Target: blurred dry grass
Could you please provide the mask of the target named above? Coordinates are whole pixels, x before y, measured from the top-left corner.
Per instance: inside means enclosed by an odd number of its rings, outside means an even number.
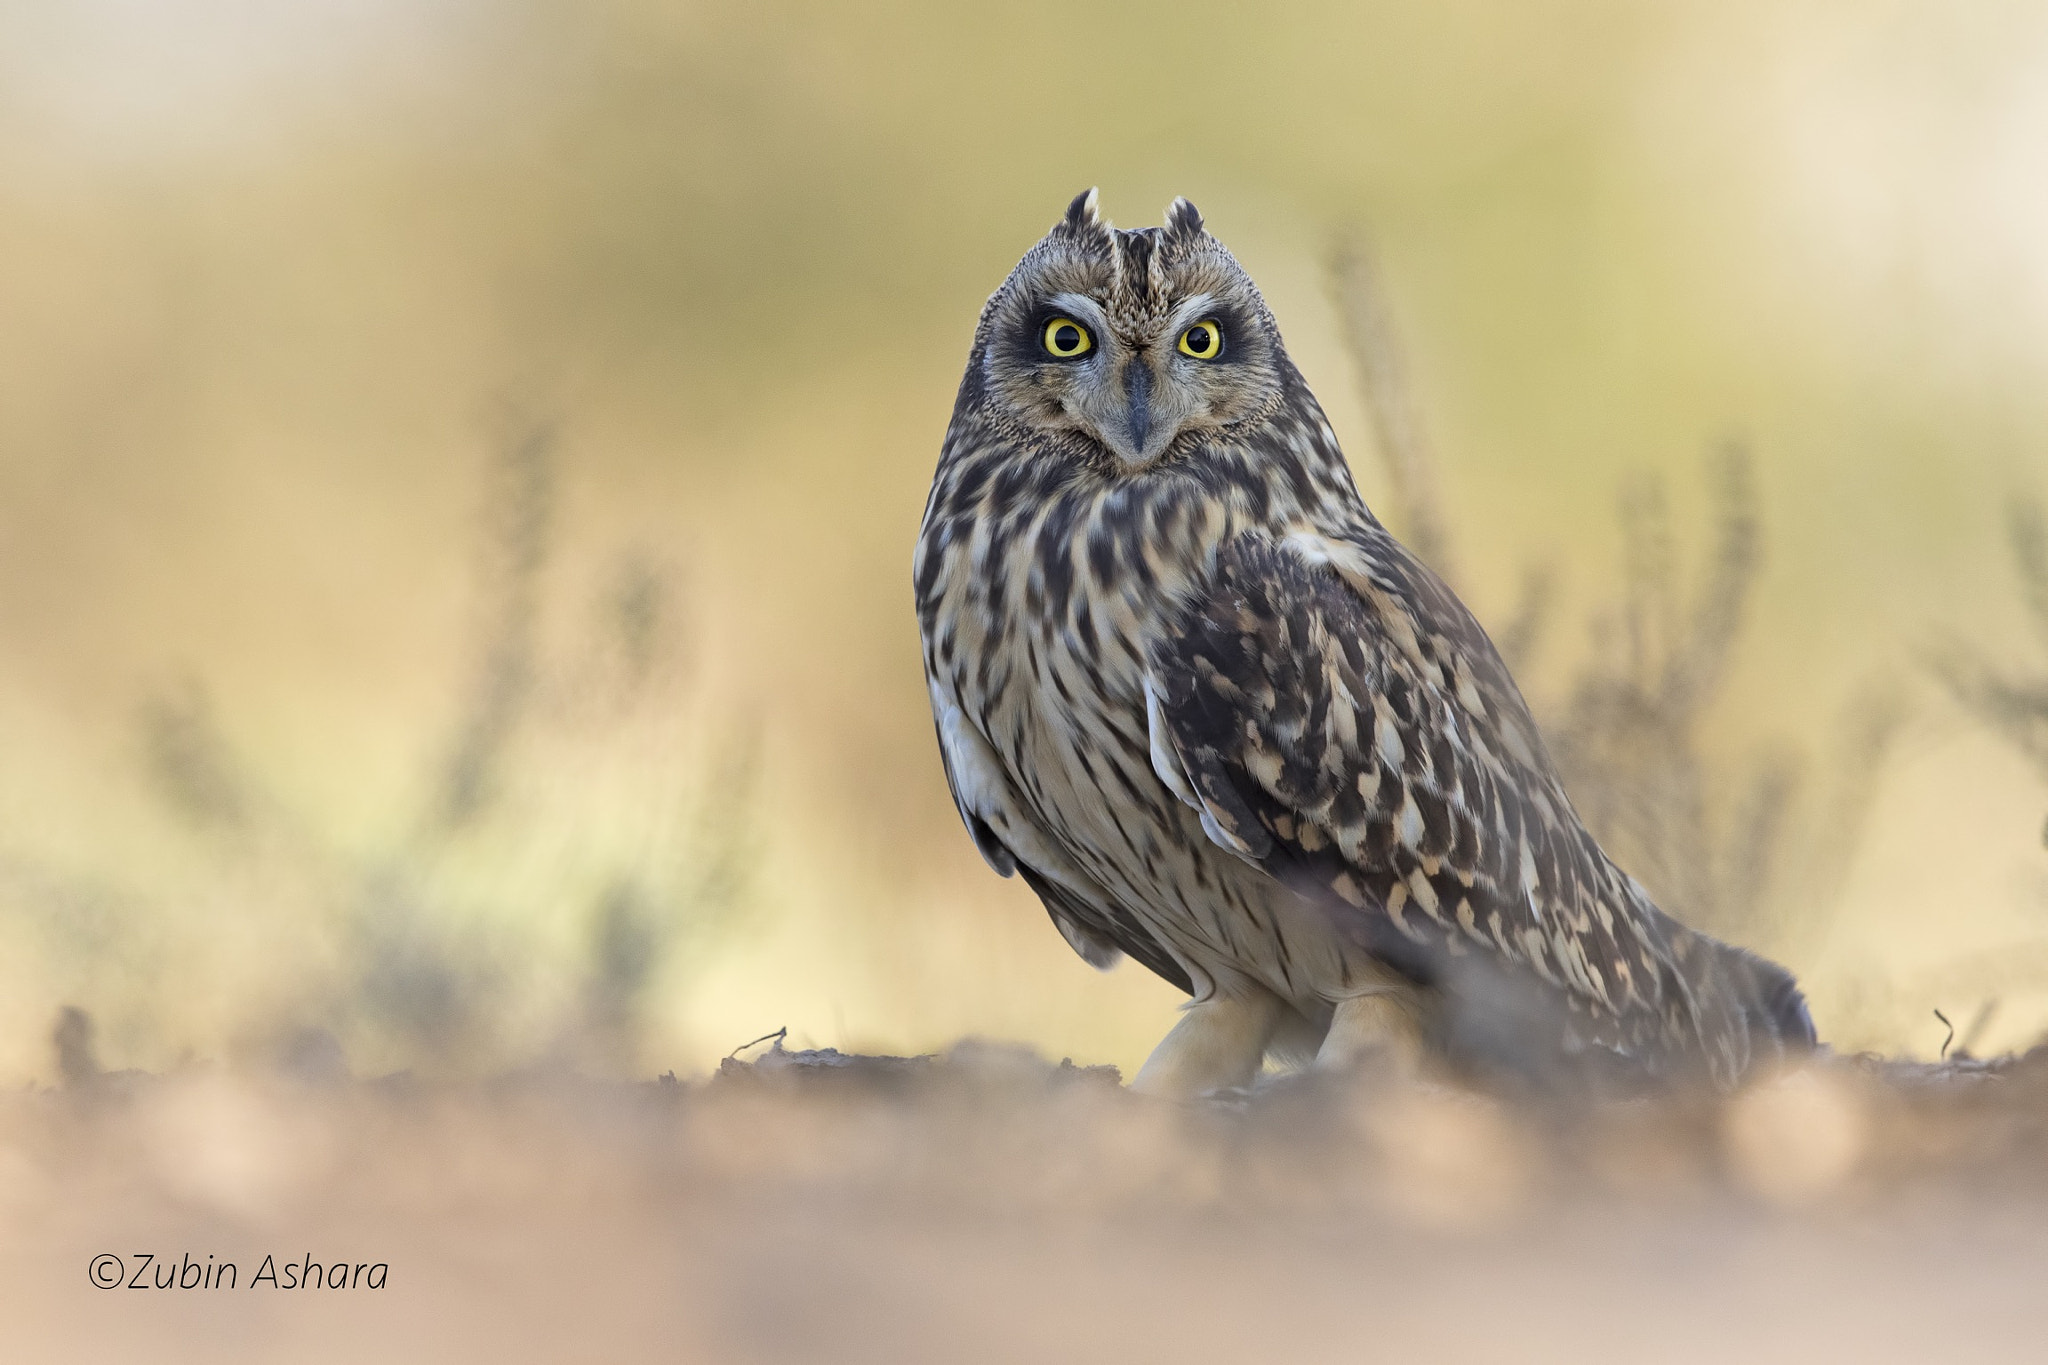
[[[1932,652],[1930,663],[1955,699],[1999,734],[2043,774],[2048,777],[2048,673],[2012,670],[2011,663],[1989,657],[1987,651],[1951,636]],[[2048,520],[2038,499],[2016,495],[2008,512],[2008,534],[2017,582],[2038,647],[2048,647]]]
[[[260,1059],[268,1049],[333,1056],[330,1066],[465,1072],[500,1070],[544,1057],[626,1075],[653,1069],[641,1050],[648,1016],[688,989],[690,975],[746,909],[752,877],[756,738],[743,716],[707,720],[692,683],[696,665],[674,567],[624,551],[570,646],[549,649],[540,637],[539,612],[558,517],[559,435],[549,422],[508,414],[488,473],[473,657],[447,732],[426,749],[428,779],[419,808],[376,843],[348,848],[267,786],[257,766],[235,752],[203,687],[189,680],[146,697],[139,716],[142,773],[167,811],[200,841],[225,911],[255,893],[261,910],[321,939],[326,960],[301,963],[267,1017],[251,1020],[229,1055]],[[124,1007],[158,1020],[178,1018],[175,981],[166,996],[128,995]]]

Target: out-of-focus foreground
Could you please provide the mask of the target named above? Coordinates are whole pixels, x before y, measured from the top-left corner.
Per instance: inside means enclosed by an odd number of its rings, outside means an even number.
[[[1183,1108],[1135,1097],[1106,1075],[995,1047],[960,1047],[945,1057],[860,1060],[774,1051],[701,1084],[617,1085],[537,1072],[483,1086],[352,1085],[312,1076],[89,1077],[66,1091],[8,1098],[0,1110],[0,1253],[10,1262],[9,1345],[34,1360],[384,1360],[846,1362],[1427,1359],[1433,1361],[2019,1361],[2039,1358],[2039,1269],[2048,1253],[2044,1057],[1993,1069],[1829,1063],[1770,1080],[1732,1101],[1554,1111],[1370,1078],[1274,1085],[1248,1101]]]

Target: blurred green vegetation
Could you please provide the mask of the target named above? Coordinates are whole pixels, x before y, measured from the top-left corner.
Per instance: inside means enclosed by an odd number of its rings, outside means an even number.
[[[1023,888],[989,878],[957,829],[932,750],[905,583],[910,543],[977,307],[1072,194],[1092,183],[1127,225],[1187,193],[1260,282],[1376,503],[1393,494],[1349,355],[1329,264],[1340,241],[1369,241],[1467,595],[1490,625],[1511,623],[1532,564],[1551,581],[1549,624],[1523,670],[1533,694],[1565,699],[1592,674],[1581,626],[1630,583],[1619,491],[1663,486],[1674,563],[1708,562],[1719,522],[1700,458],[1732,438],[1751,452],[1751,506],[1765,532],[1710,705],[1684,718],[1714,801],[1763,800],[1779,753],[1823,754],[1874,683],[1917,699],[1840,876],[1830,906],[1777,904],[1825,1031],[1846,1042],[1934,1050],[1933,1006],[1968,1015],[1985,993],[1943,966],[2042,940],[2038,785],[2024,763],[1920,685],[1936,632],[1997,646],[2024,617],[1997,535],[2008,492],[2041,485],[2048,322],[2048,19],[2033,6],[1507,3],[891,6],[450,0],[421,5],[181,0],[141,18],[112,0],[0,16],[0,956],[0,1075],[47,1073],[47,1028],[65,1002],[92,1010],[109,1064],[161,1065],[326,1029],[385,1066],[419,1061],[404,1037],[359,1038],[365,869],[417,853],[424,813],[459,811],[458,754],[505,753],[513,788],[541,793],[392,914],[431,960],[524,964],[490,977],[492,1065],[546,1050],[610,971],[639,1004],[619,1067],[689,1066],[783,1023],[802,1041],[918,1047],[981,1031],[1127,1065],[1164,1029],[1173,996],[1129,969],[1100,980],[1067,953]],[[525,656],[570,673],[599,657],[636,563],[674,584],[691,670],[637,715],[678,717],[659,743],[596,725],[565,741],[547,709],[488,671],[510,584],[525,582]],[[605,920],[606,888],[691,844],[688,819],[634,842],[663,801],[744,809],[747,896],[673,977],[628,980],[641,920]],[[547,570],[520,581],[488,558],[507,411],[554,429]],[[253,864],[177,811],[250,809],[244,786],[165,788],[165,754],[202,736],[319,857]],[[1998,1017],[2016,1042],[2048,1018],[2039,984],[2020,983]]]

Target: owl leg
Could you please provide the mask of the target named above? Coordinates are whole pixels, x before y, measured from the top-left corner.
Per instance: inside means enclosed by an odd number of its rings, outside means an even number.
[[[1336,1003],[1331,1025],[1316,1056],[1314,1067],[1324,1071],[1349,1071],[1368,1060],[1387,1059],[1401,1075],[1414,1076],[1421,1066],[1423,1047],[1421,1022],[1413,1002],[1394,991],[1350,997]]]
[[[1310,1018],[1296,1008],[1286,1010],[1267,1047],[1266,1062],[1288,1072],[1304,1071],[1313,1064],[1327,1031],[1328,1020]]]
[[[1217,1090],[1245,1086],[1253,1079],[1287,1007],[1272,993],[1250,986],[1243,994],[1216,995],[1187,1007],[1174,1027],[1156,1047],[1131,1083],[1133,1090],[1166,1098],[1191,1099]]]

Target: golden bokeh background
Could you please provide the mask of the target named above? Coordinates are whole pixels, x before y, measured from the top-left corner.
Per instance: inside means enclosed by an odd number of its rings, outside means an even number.
[[[79,0],[0,13],[0,1082],[52,1076],[51,1023],[65,1004],[90,1012],[101,1065],[146,1068],[336,1050],[352,1070],[502,1068],[553,1059],[630,1074],[693,1069],[778,1026],[808,1045],[919,1051],[974,1033],[1130,1067],[1169,1024],[1175,993],[1129,966],[1100,977],[1069,952],[1023,885],[990,876],[957,826],[932,745],[907,584],[911,542],[978,306],[1075,192],[1093,184],[1125,226],[1185,193],[1259,281],[1374,501],[1387,490],[1330,287],[1335,244],[1370,239],[1476,611],[1500,623],[1529,564],[1551,566],[1559,607],[1526,685],[1555,696],[1619,579],[1618,495],[1646,472],[1665,479],[1684,562],[1707,553],[1708,452],[1732,438],[1752,451],[1767,557],[1706,740],[1734,768],[1759,751],[1821,755],[1843,709],[1876,686],[1906,708],[1845,876],[1770,946],[1808,981],[1822,1031],[1845,1045],[1932,1054],[1950,1018],[1999,1002],[1979,1049],[2024,1044],[2048,1024],[2048,791],[1930,680],[1952,639],[2017,662],[2034,649],[2002,527],[2008,498],[2048,488],[2048,10],[2020,3],[1501,3],[1012,5],[330,0]]]

